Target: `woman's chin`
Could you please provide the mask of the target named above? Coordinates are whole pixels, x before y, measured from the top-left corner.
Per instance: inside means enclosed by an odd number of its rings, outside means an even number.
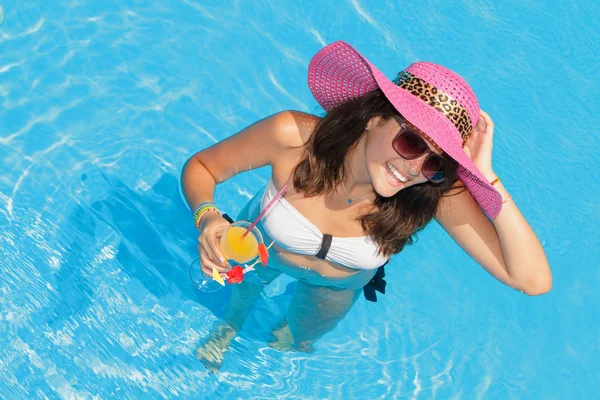
[[[378,195],[379,195],[386,198],[392,197],[398,193],[398,192],[404,188],[404,186],[393,186],[389,184],[385,178],[381,181],[377,183],[379,184],[373,186],[375,187],[374,188]]]

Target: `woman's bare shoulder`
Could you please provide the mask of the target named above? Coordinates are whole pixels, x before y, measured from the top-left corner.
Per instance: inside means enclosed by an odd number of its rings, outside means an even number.
[[[293,171],[304,155],[305,146],[314,130],[320,118],[314,115],[298,111],[288,110],[276,114],[277,122],[277,140],[282,150],[276,155],[274,155],[272,165],[274,178],[276,182],[287,182]]]
[[[303,146],[309,139],[321,117],[319,117],[311,114],[293,110],[287,110],[276,114],[279,131],[279,135],[278,139],[289,147],[294,148]]]

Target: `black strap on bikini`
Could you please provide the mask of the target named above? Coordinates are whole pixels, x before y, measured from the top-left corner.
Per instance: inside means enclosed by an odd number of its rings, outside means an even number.
[[[228,214],[224,213],[223,212],[222,217],[225,219],[231,224],[234,222]]]
[[[366,300],[373,302],[377,302],[377,298],[376,291],[385,294],[385,290],[387,283],[383,278],[385,277],[385,271],[384,266],[388,264],[389,258],[385,263],[378,268],[376,273],[368,284],[363,287],[363,292]],[[320,259],[325,259],[332,242],[332,235],[328,234],[323,234],[322,242],[320,250],[315,256]]]
[[[381,294],[385,294],[385,290],[387,282],[383,279],[385,276],[385,271],[384,266],[389,262],[389,258],[383,265],[379,267],[376,273],[372,279],[368,284],[363,287],[363,291],[365,299],[372,302],[377,302],[377,298],[376,291],[380,292]]]
[[[332,235],[328,234],[323,234],[323,237],[321,247],[319,251],[316,255],[317,258],[321,259],[325,259],[328,252],[330,248],[332,241]]]

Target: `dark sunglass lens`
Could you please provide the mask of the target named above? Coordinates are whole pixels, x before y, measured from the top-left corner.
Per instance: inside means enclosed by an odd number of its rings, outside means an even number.
[[[423,175],[427,178],[433,182],[437,183],[441,183],[446,179],[445,172],[445,162],[444,158],[438,155],[431,154],[423,164],[422,169]]]
[[[396,152],[403,157],[409,159],[414,159],[422,155],[428,150],[428,146],[424,139],[416,133],[409,130],[404,130],[398,134],[394,140],[393,145]]]

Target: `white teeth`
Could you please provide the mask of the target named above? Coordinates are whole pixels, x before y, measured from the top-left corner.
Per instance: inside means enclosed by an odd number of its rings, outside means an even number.
[[[388,161],[386,164],[386,165],[388,169],[399,181],[403,183],[407,182],[407,179],[404,178]]]

